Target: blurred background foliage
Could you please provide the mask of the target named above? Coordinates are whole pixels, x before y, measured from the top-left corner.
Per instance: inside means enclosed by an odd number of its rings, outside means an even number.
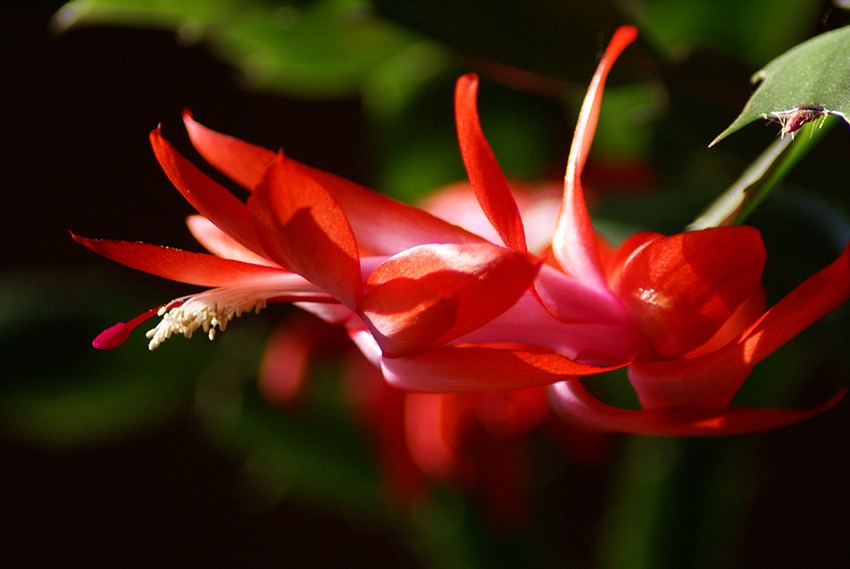
[[[777,137],[778,125],[750,125],[708,151],[707,145],[734,120],[753,91],[749,78],[771,60],[808,38],[848,23],[847,11],[824,0],[633,0],[490,2],[324,0],[279,2],[268,0],[75,0],[69,3],[14,3],[3,11],[11,27],[1,35],[8,80],[2,114],[10,143],[0,295],[0,354],[6,366],[0,392],[0,426],[4,435],[7,517],[18,528],[7,536],[13,559],[71,566],[231,566],[234,558],[251,566],[500,567],[838,567],[850,563],[846,531],[850,517],[847,401],[815,421],[776,432],[730,439],[684,440],[611,436],[604,457],[587,462],[535,440],[535,523],[519,534],[500,535],[465,494],[442,487],[409,516],[387,506],[373,455],[338,388],[339,360],[322,360],[302,399],[284,412],[264,401],[255,384],[266,338],[286,309],[239,321],[214,341],[175,339],[149,354],[140,333],[112,353],[94,352],[87,342],[105,326],[186,292],[183,288],[111,266],[75,248],[66,232],[192,247],[180,221],[190,211],[159,172],[146,145],[146,132],[162,120],[167,136],[192,157],[178,120],[181,107],[190,106],[201,123],[267,146],[410,202],[465,175],[453,131],[452,90],[457,75],[473,70],[483,77],[479,105],[484,130],[509,177],[556,182],[563,173],[575,117],[601,50],[617,25],[635,22],[642,36],[614,68],[586,177],[596,221],[612,238],[639,229],[679,232]],[[763,232],[769,253],[765,279],[773,301],[835,257],[848,239],[847,169],[850,137],[844,124],[831,129],[749,220]],[[740,398],[742,404],[806,406],[821,401],[847,382],[847,307],[819,323],[756,369]],[[126,463],[152,469],[125,480],[128,496],[114,496],[116,505],[92,507],[87,497],[104,490],[62,482],[91,462],[96,483],[108,485],[112,457],[129,447]],[[130,523],[119,536],[109,519],[142,510],[138,524],[217,523],[218,533],[179,529],[173,542]],[[167,499],[165,490],[137,491],[152,480],[186,476],[188,459],[202,474],[173,495],[184,516],[139,503]],[[253,533],[233,529],[203,508],[215,502],[238,503]],[[68,524],[87,538],[41,546]],[[330,536],[347,554],[304,544]],[[840,80],[850,61],[833,61]]]

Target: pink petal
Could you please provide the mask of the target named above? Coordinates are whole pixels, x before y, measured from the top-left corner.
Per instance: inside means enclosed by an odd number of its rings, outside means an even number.
[[[691,351],[708,341],[725,323],[737,309],[760,285],[766,252],[758,231],[750,227],[739,226],[705,229],[657,239],[645,245],[630,258],[623,269],[619,287],[620,296],[629,308],[634,318],[651,339],[656,350],[665,357],[676,356]]]
[[[614,62],[622,52],[637,36],[637,30],[631,26],[623,26],[617,29],[596,70],[580,112],[568,161],[562,206],[552,245],[554,255],[566,272],[596,288],[602,289],[607,287],[598,249],[595,231],[591,223],[581,185],[580,178],[589,152],[597,122],[606,78]]]
[[[374,270],[366,283],[371,288],[360,305],[360,311],[386,356],[393,357],[411,351],[445,343],[485,324],[512,306],[530,286],[539,267],[539,259],[528,254],[509,251],[495,245],[483,243],[468,245],[439,244],[415,247],[388,259]]]
[[[292,162],[280,156],[269,168],[249,200],[249,205],[264,247],[272,258],[312,282],[350,308],[356,306],[362,295],[362,283],[357,242],[346,217],[336,200],[326,189],[311,178],[302,176],[292,169]]]
[[[633,360],[640,345],[640,331],[628,320],[623,321],[581,320],[567,322],[554,319],[540,304],[531,292],[526,292],[514,305],[488,323],[458,338],[455,343],[459,344],[516,345],[527,345],[561,354],[583,363],[597,365],[607,365]]]
[[[461,77],[457,82],[455,94],[456,120],[460,148],[465,166],[474,192],[485,214],[507,247],[524,253],[527,249],[524,230],[519,210],[503,173],[481,129],[477,109],[478,77],[472,73]]]
[[[623,303],[611,290],[594,288],[548,265],[543,265],[535,282],[535,291],[542,305],[552,317],[563,322],[586,322],[621,323],[630,321],[630,317]]]
[[[102,256],[130,267],[165,278],[185,283],[208,287],[225,286],[256,278],[288,274],[282,269],[245,263],[240,261],[225,259],[212,255],[135,242],[90,239],[71,235],[79,243]]]
[[[253,264],[279,267],[270,260],[263,256],[257,254],[243,246],[229,236],[202,215],[191,215],[186,220],[187,225],[194,238],[210,252],[217,256],[228,259],[237,260]]]
[[[261,253],[262,249],[253,228],[248,210],[245,204],[223,187],[212,180],[179,154],[161,135],[160,129],[156,129],[150,135],[151,144],[161,166],[173,184],[196,209],[201,214],[238,242],[254,252]]]
[[[550,246],[563,189],[552,183],[540,184],[533,186],[512,182],[510,186],[524,222],[528,250],[538,253],[546,250]],[[457,225],[468,231],[476,234],[493,243],[501,243],[501,238],[483,212],[469,182],[459,182],[437,190],[418,202],[420,208],[446,221]]]
[[[194,120],[189,111],[184,111],[183,116],[184,122],[192,144],[205,160],[228,177],[247,190],[252,191],[269,165],[276,158],[276,153],[265,148],[248,143],[234,137],[217,132],[202,125]]]
[[[433,392],[474,391],[490,391],[542,386],[579,376],[601,373],[622,367],[628,364],[605,367],[582,364],[554,353],[522,349],[505,349],[471,346],[453,346],[420,351],[396,358],[382,358],[382,368],[385,378],[390,384],[409,391]]]
[[[340,304],[324,302],[294,302],[295,306],[321,319],[328,323],[337,325],[344,324],[356,316],[352,310]],[[277,301],[277,298],[273,298],[272,301]]]
[[[558,383],[550,387],[554,409],[566,419],[587,429],[645,435],[676,436],[711,436],[744,434],[775,429],[802,421],[825,411],[837,404],[845,394],[844,389],[825,403],[809,410],[766,408],[751,408],[735,407],[712,411],[685,407],[651,410],[623,410],[604,404],[590,394],[577,379]]]
[[[362,322],[358,320],[357,324],[349,322],[347,328],[349,337],[369,362],[378,369],[381,365],[382,355],[380,347],[377,343],[372,335]]]

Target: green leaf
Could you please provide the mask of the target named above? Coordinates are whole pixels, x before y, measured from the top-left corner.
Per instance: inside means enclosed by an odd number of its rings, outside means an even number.
[[[810,0],[713,0],[709,2],[690,2],[679,0],[643,0],[639,2],[622,3],[635,21],[645,39],[669,58],[678,59],[696,49],[708,47],[728,53],[755,66],[774,57],[806,38],[822,12],[822,2]]]
[[[778,139],[761,154],[724,193],[705,209],[688,228],[692,230],[743,223],[752,212],[783,179],[790,171],[816,144],[827,130],[812,124],[806,126],[806,131],[796,141],[790,137]]]
[[[850,114],[850,27],[845,27],[816,37],[801,44],[771,62],[753,76],[752,81],[761,83],[740,114],[711,144],[715,144],[730,134],[758,119],[769,119],[780,123],[783,133],[793,133],[801,124],[831,114],[846,119]]]
[[[417,38],[373,16],[367,3],[362,0],[323,0],[295,3],[258,2],[254,0],[193,0],[178,3],[165,0],[76,0],[64,6],[53,18],[54,27],[60,31],[84,25],[104,25],[147,26],[174,30],[182,42],[189,43],[205,40],[217,55],[242,71],[244,81],[252,88],[279,91],[300,96],[351,96],[363,89],[384,64],[391,64],[398,56],[403,58],[408,48],[422,42]]]
[[[595,2],[579,2],[572,0],[527,0],[520,2],[399,2],[395,0],[371,0],[376,10],[384,18],[398,23],[440,43],[463,57],[465,70],[476,70],[482,74],[497,77],[507,84],[524,84],[528,76],[517,72],[518,68],[539,75],[545,90],[561,91],[570,87],[551,79],[585,82],[593,73],[596,52],[604,45],[603,38],[625,21],[615,0],[599,0]]]
[[[253,384],[256,370],[251,370],[239,361],[249,353],[255,361],[261,356],[263,342],[246,337],[234,345],[232,351],[224,350],[217,355],[216,367],[200,379],[196,387],[196,411],[201,426],[210,443],[220,451],[243,463],[243,476],[256,500],[270,505],[284,498],[332,509],[352,519],[382,521],[383,499],[380,477],[367,441],[345,408],[336,368],[332,366],[314,368],[298,403],[286,408],[274,408],[260,396]]]

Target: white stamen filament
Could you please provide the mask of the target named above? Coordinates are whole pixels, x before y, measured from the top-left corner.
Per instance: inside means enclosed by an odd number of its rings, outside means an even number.
[[[198,328],[203,330],[211,340],[215,338],[216,330],[224,331],[231,320],[249,312],[257,313],[265,307],[269,299],[276,299],[283,296],[292,301],[301,296],[306,300],[320,301],[317,296],[327,296],[301,277],[290,272],[270,278],[258,279],[234,285],[210,289],[197,294],[179,298],[163,306],[157,313],[162,319],[155,327],[146,333],[146,337],[150,339],[148,349],[153,350],[174,334],[182,334],[189,339]]]
[[[148,347],[152,351],[174,334],[182,334],[189,339],[199,327],[207,334],[210,340],[214,339],[216,328],[224,332],[229,321],[248,312],[259,313],[266,305],[266,297],[248,293],[244,290],[213,289],[188,298],[185,302],[176,306],[172,303],[161,308],[157,314],[163,318],[155,327],[145,334],[150,340]]]

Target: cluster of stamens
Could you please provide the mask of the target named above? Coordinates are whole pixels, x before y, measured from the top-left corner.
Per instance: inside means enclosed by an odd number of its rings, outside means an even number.
[[[246,313],[251,312],[257,313],[266,307],[266,298],[256,296],[245,296],[224,301],[206,302],[202,294],[175,305],[171,303],[160,308],[157,315],[162,317],[161,321],[152,329],[147,332],[146,337],[150,339],[148,347],[152,351],[174,334],[181,334],[189,339],[197,329],[201,328],[211,341],[215,338],[216,329],[224,331],[229,321]]]

